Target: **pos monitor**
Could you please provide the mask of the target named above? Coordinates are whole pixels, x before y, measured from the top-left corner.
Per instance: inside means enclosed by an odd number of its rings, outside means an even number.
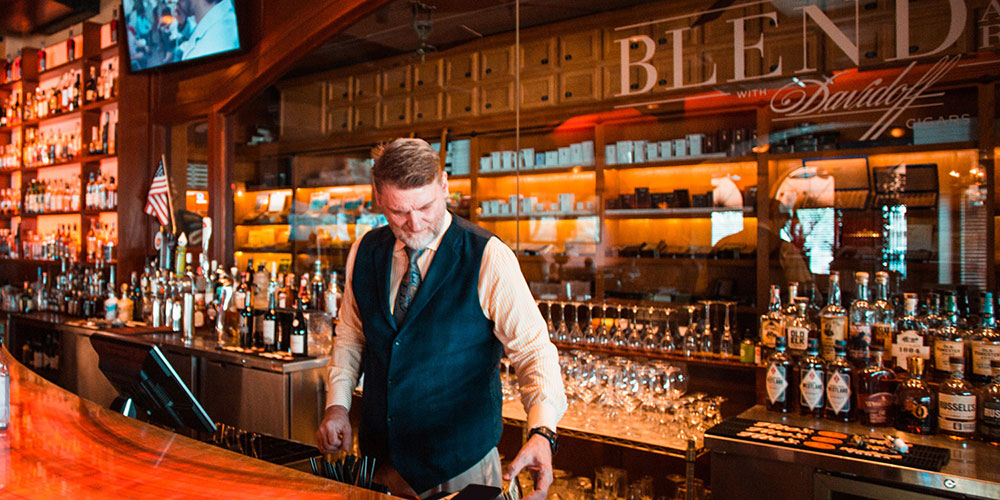
[[[119,393],[122,412],[130,416],[129,408],[134,406],[136,412],[146,416],[149,421],[177,430],[186,429],[212,434],[217,427],[174,370],[157,346],[97,335],[91,335],[91,343],[99,357],[99,368]]]

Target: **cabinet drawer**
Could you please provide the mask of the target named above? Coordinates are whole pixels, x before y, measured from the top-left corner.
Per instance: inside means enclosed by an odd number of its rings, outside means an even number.
[[[471,89],[453,89],[446,92],[445,97],[445,119],[450,119],[458,117],[462,117],[473,116],[477,114],[477,90],[473,88]]]
[[[513,110],[513,82],[482,86],[480,90],[481,94],[481,100],[480,112],[484,114],[491,114],[495,113],[508,112]]]
[[[399,97],[401,98],[383,99],[381,107],[381,120],[378,127],[383,128],[405,125],[410,122],[410,97]]]
[[[351,87],[351,78],[348,77],[341,78],[332,80],[327,83],[327,94],[328,102],[332,103],[349,102],[352,94]]]
[[[348,106],[344,106],[340,107],[335,107],[330,109],[327,114],[327,120],[325,133],[329,134],[346,132],[350,131],[351,124],[351,108]]]
[[[637,93],[646,82],[647,74],[647,70],[634,67],[630,68],[629,73],[629,82],[630,84],[625,93],[622,92],[621,84],[621,69],[619,65],[613,63],[606,65],[602,68],[603,76],[602,80],[603,94],[603,99],[611,99]]]
[[[512,76],[514,72],[513,55],[513,46],[506,46],[485,50],[481,53],[480,80],[493,80]]]
[[[416,92],[422,89],[438,89],[442,87],[443,83],[443,58],[434,60],[418,63],[413,66],[414,70],[414,81],[413,88]]]
[[[600,30],[593,30],[580,33],[576,33],[559,37],[559,64],[563,66],[584,65],[593,65],[598,63],[601,58],[601,45],[602,35]]]
[[[600,70],[596,68],[565,71],[560,76],[559,89],[558,93],[560,102],[567,103],[579,102],[595,100],[601,96],[600,75]]]
[[[555,75],[524,79],[521,82],[521,106],[527,109],[554,105],[557,101],[554,94],[555,86]]]
[[[433,121],[437,121],[441,119],[442,111],[442,92],[437,92],[432,94],[421,95],[413,97],[413,104],[412,121],[416,123]]]
[[[530,42],[522,43],[520,60],[522,71],[528,73],[549,70],[556,66],[555,53],[555,40],[551,38]]]
[[[352,131],[366,130],[374,128],[378,126],[377,119],[379,115],[378,111],[379,105],[378,101],[369,103],[354,105],[352,113]]]
[[[365,99],[378,97],[379,87],[380,73],[376,72],[363,74],[354,77],[353,88],[353,95],[355,99]]]
[[[386,69],[382,71],[382,96],[392,96],[404,94],[410,91],[411,87],[411,66],[407,65],[403,65],[397,67]]]
[[[467,82],[473,82],[477,80],[478,57],[478,53],[474,52],[466,54],[458,54],[445,59],[445,81],[448,86],[461,85]]]
[[[637,61],[643,58],[647,52],[647,48],[643,42],[639,41],[639,37],[644,36],[649,37],[653,40],[656,51],[663,51],[663,55],[671,47],[667,41],[665,45],[660,45],[656,43],[657,38],[667,37],[667,34],[657,34],[653,36],[648,28],[644,26],[625,30],[616,31],[609,29],[604,31],[602,35],[603,55],[606,63],[618,63],[621,59],[621,47],[620,40],[627,40],[627,44],[629,56],[629,61]],[[574,60],[578,57],[574,55]]]

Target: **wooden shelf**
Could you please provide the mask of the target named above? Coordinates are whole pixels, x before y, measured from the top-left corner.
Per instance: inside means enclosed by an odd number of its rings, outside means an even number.
[[[38,79],[28,79],[22,78],[17,80],[13,80],[2,84],[0,84],[0,90],[5,90],[12,89],[18,85],[29,84],[36,84]]]
[[[570,213],[534,214],[509,215],[495,216],[479,216],[478,221],[491,222],[522,220],[555,219],[562,220],[583,218],[586,217],[596,217],[599,215],[595,212],[574,212]]]
[[[499,177],[529,176],[536,175],[555,174],[577,172],[591,172],[595,171],[595,166],[576,166],[552,168],[508,171],[495,171],[478,173],[478,177],[482,178]]]
[[[72,111],[51,114],[40,118],[34,118],[30,120],[26,120],[20,123],[19,126],[26,127],[31,127],[36,126],[44,122],[57,120],[57,119],[69,117],[75,115],[79,115],[83,107],[78,107]]]
[[[292,250],[291,246],[283,246],[281,247],[236,247],[235,251],[239,252],[248,253],[284,253],[291,254]]]
[[[869,157],[884,154],[902,154],[938,151],[973,149],[977,148],[976,142],[972,141],[940,143],[931,144],[898,146],[890,146],[813,151],[789,153],[766,153],[761,155],[764,159],[775,160],[826,158],[833,158],[855,156],[865,156]]]
[[[757,369],[756,365],[738,362],[738,360],[724,359],[717,354],[709,355],[696,355],[687,357],[679,353],[647,350],[643,349],[631,349],[605,346],[601,345],[577,344],[554,340],[551,342],[561,349],[579,349],[627,357],[642,356],[654,359],[661,359],[698,365],[752,371]],[[687,305],[680,305],[679,308]]]
[[[95,163],[105,159],[116,158],[116,155],[108,154],[104,154],[100,155],[82,155],[70,160],[66,160],[50,164],[21,167],[23,171],[36,170],[38,169],[77,164]]]
[[[669,257],[613,257],[595,258],[601,265],[614,265],[630,263],[657,265],[689,265],[695,262],[701,262],[716,266],[745,267],[755,267],[756,263],[755,257],[741,258],[737,259],[727,258],[715,258],[708,254],[704,255]]]
[[[742,207],[742,209],[737,209],[721,207],[688,207],[686,208],[652,209],[609,209],[605,210],[605,219],[639,219],[662,218],[705,218],[710,217],[714,213],[741,213],[747,216],[753,217],[754,211],[753,207]]]
[[[109,99],[105,99],[88,103],[85,104],[79,108],[79,111],[86,112],[101,108],[118,103],[118,97],[114,97]]]
[[[604,164],[604,170],[622,170],[646,168],[654,168],[677,167],[696,166],[701,164],[730,163],[757,162],[756,156],[738,156],[732,157],[723,155],[719,156],[711,155],[700,155],[696,156],[681,157],[671,160],[659,160],[651,162],[623,164]]]
[[[39,80],[41,80],[48,76],[64,72],[68,70],[80,69],[82,73],[83,68],[83,64],[86,60],[86,58],[79,58],[47,69],[38,73]]]
[[[236,226],[287,226],[290,224],[287,222],[242,222],[244,223],[239,223],[233,224]]]
[[[117,209],[112,209],[110,210],[85,210],[81,213],[85,216],[98,216],[102,214],[112,213],[113,214],[117,214]]]
[[[30,218],[50,216],[80,215],[83,215],[83,212],[79,211],[60,211],[58,212],[32,213],[21,214],[21,217],[26,218]]]

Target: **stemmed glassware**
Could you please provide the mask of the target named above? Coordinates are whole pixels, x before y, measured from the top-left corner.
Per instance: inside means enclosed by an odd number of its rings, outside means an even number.
[[[570,305],[573,309],[572,316],[574,320],[573,325],[568,335],[568,341],[573,344],[582,344],[584,341],[584,336],[580,324],[581,304],[578,302],[571,302]]]
[[[713,333],[711,323],[711,306],[716,302],[709,300],[698,301],[699,303],[705,306],[705,315],[698,347],[699,352],[706,354],[711,354],[713,351]]]
[[[638,320],[638,306],[633,304],[632,311],[632,315],[626,331],[626,343],[628,348],[639,350],[643,348],[644,344],[643,335],[643,325]]]
[[[583,332],[583,343],[590,345],[595,345],[598,343],[597,330],[594,325],[593,310],[593,303],[587,303],[587,322],[586,327]]]
[[[725,313],[723,332],[719,347],[720,356],[724,359],[733,357],[734,353],[734,342],[731,329],[730,314],[730,309],[732,305],[735,305],[735,302],[725,301],[720,303],[725,307],[724,313]]]
[[[555,335],[556,340],[564,342],[568,340],[569,336],[569,331],[567,326],[566,313],[566,302],[559,302],[560,306],[560,318],[559,316],[560,323]]]
[[[552,317],[552,312],[554,301],[550,300],[544,302],[547,304],[546,315],[546,324],[549,335],[551,339],[556,340],[556,329],[553,322]]]
[[[607,305],[604,303],[601,304],[601,318],[594,334],[597,344],[604,345],[608,344],[609,340],[608,335],[609,333],[606,322],[606,317]]]
[[[696,307],[692,305],[687,307],[688,319],[688,325],[681,331],[683,347],[683,353],[685,357],[691,357],[697,352],[698,347],[695,317],[695,313]]]
[[[651,351],[655,351],[660,344],[659,331],[659,326],[654,324],[654,307],[650,306],[647,311],[648,315],[646,319],[646,325],[644,329],[645,333],[642,343],[642,348]]]

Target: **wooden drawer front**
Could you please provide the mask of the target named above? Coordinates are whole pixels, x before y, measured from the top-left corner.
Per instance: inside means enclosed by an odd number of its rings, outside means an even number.
[[[475,82],[478,76],[478,53],[475,52],[467,54],[458,54],[448,58],[445,61],[445,70],[446,74],[445,81],[448,86],[461,85],[466,82]]]
[[[555,85],[555,75],[524,79],[521,82],[521,103],[522,107],[527,109],[554,105],[558,102],[554,95]]]
[[[379,128],[387,128],[395,126],[401,126],[410,123],[410,97],[399,97],[401,98],[383,99],[381,107],[381,120],[379,123]]]
[[[412,121],[416,123],[435,121],[441,120],[442,114],[442,93],[439,92],[431,94],[421,95],[413,97],[413,106]]]
[[[599,99],[601,95],[600,76],[600,68],[591,68],[564,72],[560,75],[559,96],[559,102],[568,103],[588,101]]]
[[[563,66],[584,65],[595,65],[601,60],[601,47],[602,33],[598,30],[593,30],[562,36],[559,40],[559,64]]]
[[[444,59],[437,59],[420,63],[414,64],[414,80],[413,89],[418,92],[422,89],[440,89],[443,85],[443,73]]]
[[[531,42],[522,43],[520,63],[523,72],[533,72],[549,70],[557,66],[557,62],[555,59],[555,39],[550,38]]]
[[[403,65],[397,67],[386,69],[382,71],[382,96],[391,96],[404,94],[410,91],[411,87],[411,66],[407,65]]]
[[[625,39],[629,39],[628,45],[629,61],[637,61],[647,54],[647,49],[645,45],[635,37],[646,36],[652,39],[657,52],[664,51],[671,47],[668,41],[666,46],[657,45],[656,40],[668,35],[659,33],[653,35],[647,27],[638,27],[630,29],[617,31],[609,29],[604,31],[602,38],[603,52],[605,63],[618,63],[621,59],[621,46],[618,40]],[[572,59],[575,60],[576,56]]]
[[[627,90],[629,94],[622,94],[620,66],[613,63],[604,66],[602,69],[603,75],[603,99],[610,99],[638,93],[646,81],[646,70],[632,67],[629,71],[631,86]]]
[[[379,102],[371,102],[371,103],[356,105],[353,108],[352,117],[353,125],[352,130],[356,131],[372,129],[378,126],[377,119],[379,115],[378,110]]]
[[[470,89],[453,89],[446,92],[445,97],[445,119],[450,119],[460,117],[474,116],[478,113],[477,104],[477,91],[474,87]]]
[[[507,46],[484,50],[481,54],[480,79],[484,81],[489,80],[493,80],[513,76],[514,70],[514,65],[513,63],[514,55],[512,46]]]
[[[349,102],[352,96],[351,85],[351,77],[345,77],[329,81],[327,87],[327,91],[328,101],[336,106],[336,103]]]
[[[482,86],[480,90],[481,94],[481,100],[480,112],[484,114],[500,113],[512,111],[514,102],[513,95],[513,82]]]
[[[353,95],[355,99],[361,99],[374,98],[378,97],[380,73],[375,72],[371,73],[363,74],[354,77],[353,88]]]
[[[351,108],[348,106],[343,106],[341,107],[331,107],[327,114],[326,133],[331,134],[346,132],[350,131],[352,126],[351,117]]]

